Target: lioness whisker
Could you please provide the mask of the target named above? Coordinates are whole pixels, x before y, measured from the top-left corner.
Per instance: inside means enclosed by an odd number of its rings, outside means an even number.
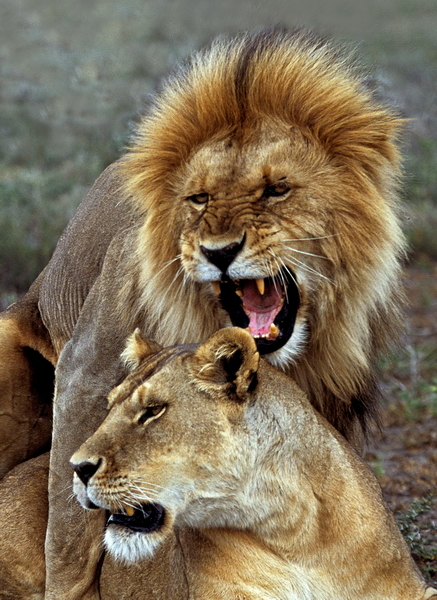
[[[130,482],[130,484],[137,487],[137,489],[142,489],[142,486],[150,487],[150,489],[157,488],[161,489],[165,489],[164,487],[158,484],[155,484],[148,481],[144,481],[140,479],[137,479]]]
[[[137,498],[142,498],[142,497],[159,493],[159,490],[155,490],[152,488],[144,487],[140,487],[142,488],[132,489],[130,490],[132,498],[139,499]]]
[[[73,492],[73,485],[71,482],[70,484],[66,486],[51,497],[54,498],[55,498],[63,494],[68,490],[70,489],[72,494]],[[66,498],[68,499],[71,497],[69,496]]]

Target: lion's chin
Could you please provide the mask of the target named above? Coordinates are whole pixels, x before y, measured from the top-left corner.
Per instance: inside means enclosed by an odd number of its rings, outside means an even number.
[[[104,540],[106,548],[115,560],[127,563],[132,563],[153,556],[157,549],[163,542],[168,532],[164,530],[164,524],[166,520],[166,511],[160,504],[144,504],[130,515],[123,512],[111,514],[107,523]]]

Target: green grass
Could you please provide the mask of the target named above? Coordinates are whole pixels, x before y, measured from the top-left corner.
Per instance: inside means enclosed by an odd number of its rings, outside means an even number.
[[[429,578],[437,576],[436,564],[437,558],[437,542],[435,539],[435,532],[437,527],[437,523],[433,522],[429,516],[432,510],[432,506],[436,500],[434,494],[428,494],[412,503],[410,508],[404,512],[397,515],[396,518],[398,525],[406,541],[415,560],[422,571],[425,577]]]
[[[437,362],[437,345],[432,343],[409,345],[397,352],[393,353],[382,361],[381,368],[384,396],[391,399],[388,409],[395,412],[401,417],[412,421],[437,416],[437,377],[435,369]]]

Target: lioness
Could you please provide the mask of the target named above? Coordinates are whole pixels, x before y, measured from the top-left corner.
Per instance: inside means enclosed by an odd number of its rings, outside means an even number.
[[[99,579],[102,600],[217,600],[420,600],[437,597],[437,591],[426,587],[412,561],[406,545],[384,503],[375,477],[346,441],[315,410],[294,382],[264,361],[260,361],[254,339],[242,329],[230,328],[219,331],[200,347],[178,347],[158,351],[137,332],[130,341],[126,353],[136,368],[109,396],[110,412],[100,427],[71,458],[75,473],[74,491],[83,507],[109,515],[105,535],[106,554]],[[39,534],[34,533],[35,502],[41,506],[40,529],[45,528],[45,492],[39,498],[17,495],[18,480],[5,493],[0,490],[1,528],[11,528],[10,512],[14,514],[14,529],[0,543],[0,565],[9,565],[8,582],[16,600],[29,600],[41,584],[43,552]],[[32,533],[21,548],[17,533],[22,517]],[[25,472],[24,493],[28,495],[29,473]],[[47,481],[37,475],[33,489]],[[44,458],[34,465],[38,469],[44,466]],[[30,499],[33,514],[27,514]]]
[[[290,374],[324,416],[358,448],[368,420],[376,411],[373,365],[378,354],[395,338],[399,323],[400,263],[405,246],[396,211],[399,164],[397,140],[402,121],[373,97],[344,53],[330,42],[304,31],[291,32],[277,30],[243,34],[215,42],[209,50],[197,54],[169,79],[143,120],[126,155],[101,176],[62,236],[51,261],[24,298],[5,312],[0,320],[0,455],[4,472],[27,457],[42,452],[50,442],[50,413],[53,372],[56,367],[47,559],[47,600],[95,598],[98,592],[91,587],[101,552],[98,541],[105,522],[99,513],[87,520],[68,500],[69,457],[103,421],[106,394],[125,373],[119,359],[125,338],[139,325],[148,337],[165,344],[199,343],[220,328],[231,324],[249,329],[264,357]]]

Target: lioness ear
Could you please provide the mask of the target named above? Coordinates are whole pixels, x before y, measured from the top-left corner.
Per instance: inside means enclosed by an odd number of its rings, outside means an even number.
[[[136,328],[132,335],[127,340],[125,349],[122,354],[121,357],[127,367],[132,370],[138,366],[144,358],[159,351],[163,348],[155,342],[144,337],[139,328]]]
[[[244,400],[248,390],[252,391],[256,385],[256,376],[259,364],[259,354],[254,340],[250,334],[238,327],[223,328],[214,334],[202,345],[196,351],[192,360],[192,373],[197,384],[205,391],[212,393],[219,393],[228,397],[233,397],[239,400]]]

